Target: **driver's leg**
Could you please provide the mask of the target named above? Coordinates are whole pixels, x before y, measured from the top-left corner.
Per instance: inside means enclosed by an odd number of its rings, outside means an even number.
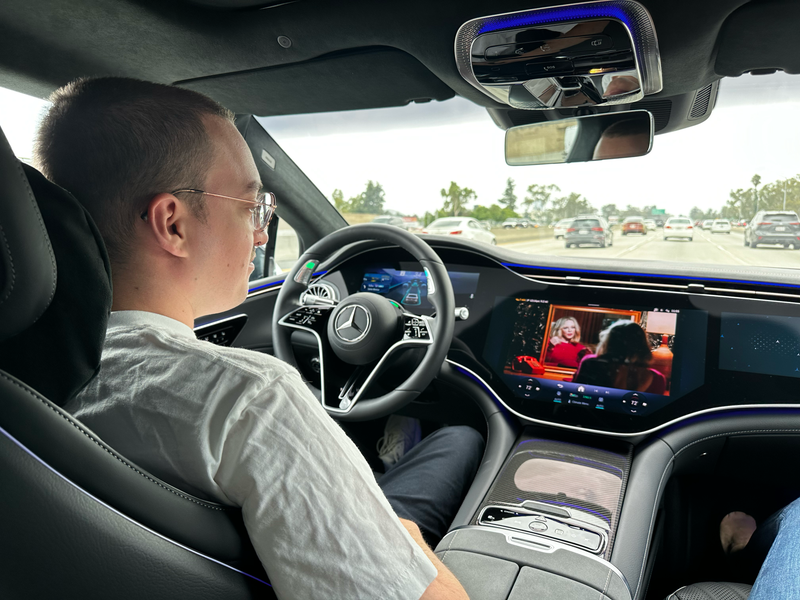
[[[800,499],[795,501],[780,512],[774,520],[777,531],[777,535],[761,568],[748,600],[785,600],[797,598],[798,590],[800,590]]]
[[[435,546],[445,534],[474,478],[483,456],[484,440],[478,432],[467,426],[454,426],[439,429],[424,439],[400,459],[401,460],[377,481],[398,516],[416,522],[429,544]]]

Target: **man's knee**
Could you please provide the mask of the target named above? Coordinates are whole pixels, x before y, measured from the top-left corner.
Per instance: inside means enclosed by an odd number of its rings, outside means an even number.
[[[483,454],[485,443],[483,438],[479,432],[471,427],[467,426],[449,426],[437,430],[433,435],[437,436],[437,443],[460,452],[469,452],[471,456],[476,456],[479,460]]]

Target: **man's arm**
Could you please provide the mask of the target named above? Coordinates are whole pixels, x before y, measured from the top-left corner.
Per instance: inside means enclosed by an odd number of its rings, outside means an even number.
[[[438,573],[437,576],[422,595],[420,600],[469,600],[467,593],[456,578],[438,558],[424,540],[421,534],[419,527],[411,521],[404,519],[399,520],[407,530],[413,539],[420,547],[436,568]]]

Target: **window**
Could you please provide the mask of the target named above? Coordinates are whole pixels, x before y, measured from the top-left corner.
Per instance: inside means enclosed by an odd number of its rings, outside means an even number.
[[[37,128],[43,112],[49,105],[48,101],[9,90],[4,88],[0,88],[0,127],[5,135],[15,155],[24,162],[31,164],[33,153],[33,144]]]
[[[277,236],[275,244],[275,254],[274,258],[275,266],[275,273],[287,272],[293,267],[300,255],[300,247],[298,237],[295,231],[285,220],[281,219],[278,225]]]

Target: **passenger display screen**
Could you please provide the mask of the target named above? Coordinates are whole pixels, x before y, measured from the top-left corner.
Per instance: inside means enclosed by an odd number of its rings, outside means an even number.
[[[428,308],[431,304],[427,301],[428,287],[428,281],[425,272],[400,270],[388,268],[374,268],[364,273],[360,291],[376,293],[410,308],[420,306]],[[464,295],[472,299],[477,289],[479,273],[455,272],[448,272],[456,296]]]
[[[720,341],[720,369],[761,374],[793,377],[800,378],[800,317],[729,313],[723,312],[721,316]]]
[[[484,356],[516,396],[560,404],[639,415],[648,414],[702,384],[704,380],[706,313],[702,311],[670,309],[658,307],[635,307],[584,305],[551,302],[536,298],[498,298]]]

